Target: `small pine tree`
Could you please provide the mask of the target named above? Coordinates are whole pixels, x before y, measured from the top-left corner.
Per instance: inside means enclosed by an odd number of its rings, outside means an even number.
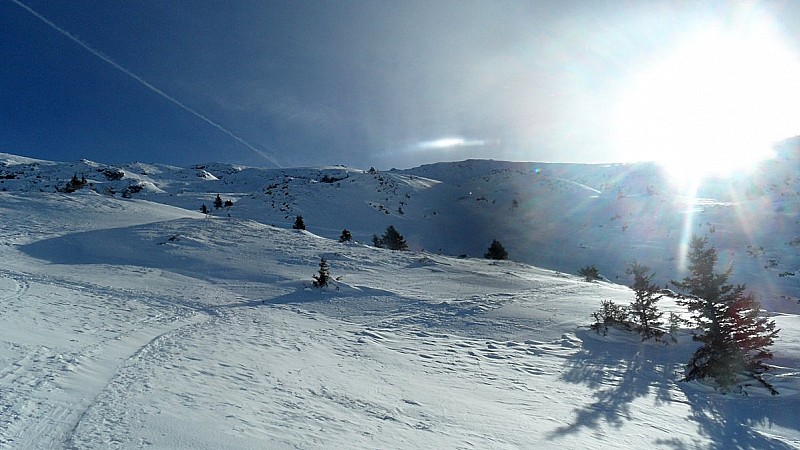
[[[306,228],[303,218],[301,215],[297,215],[294,223],[292,228],[298,230],[305,230]]]
[[[225,200],[224,205],[225,208],[231,208],[234,204],[232,200],[228,199],[229,200]]]
[[[204,214],[209,214],[209,212],[208,207],[204,204],[203,203],[200,209],[200,212]]]
[[[661,319],[664,313],[658,310],[657,303],[663,296],[659,294],[659,287],[652,283],[654,275],[648,266],[634,262],[626,271],[627,274],[634,276],[634,281],[631,287],[634,290],[635,298],[628,308],[636,330],[642,335],[644,340],[654,337],[658,338],[665,333],[659,328],[663,326]]]
[[[508,259],[508,254],[504,247],[497,239],[492,241],[487,253],[483,256],[488,259],[499,260],[504,260]]]
[[[348,242],[352,242],[352,236],[350,231],[346,229],[344,229],[341,234],[339,238],[339,242],[341,243]]]
[[[373,235],[372,241],[374,246],[380,248],[387,248],[393,250],[407,250],[408,246],[402,235],[392,226],[390,225],[386,230],[382,237],[379,238],[377,235]]]
[[[221,198],[219,194],[218,194],[215,199],[213,204],[216,209],[222,208],[223,206],[223,201]]]
[[[330,279],[329,269],[327,261],[324,256],[320,259],[318,274],[312,276],[313,280],[313,286],[319,288],[327,286]]]
[[[71,178],[66,184],[62,192],[72,193],[82,188],[87,185],[87,181],[84,175],[79,179],[75,173]]]
[[[611,300],[602,300],[600,309],[592,313],[592,317],[595,319],[595,323],[590,326],[599,334],[602,329],[604,337],[607,334],[608,328],[614,326],[621,327],[627,329],[631,328],[628,320],[629,312],[628,308],[622,305],[618,305]]]
[[[761,315],[761,307],[751,292],[734,298],[727,311],[729,326],[729,333],[732,345],[737,349],[737,359],[740,363],[744,371],[757,380],[774,395],[779,393],[774,388],[760,376],[769,369],[764,360],[772,359],[773,354],[769,349],[779,332],[774,321]]]
[[[580,276],[584,277],[585,281],[589,282],[601,279],[598,269],[594,265],[590,265],[580,269],[578,273]]]
[[[688,362],[685,381],[712,378],[723,391],[729,390],[737,384],[739,376],[744,374],[759,381],[773,393],[777,394],[773,387],[764,381],[761,375],[767,368],[763,361],[773,356],[769,349],[778,333],[774,321],[760,316],[760,308],[752,295],[745,293],[746,285],[728,285],[732,267],[721,273],[714,272],[718,257],[715,247],[707,247],[707,237],[692,236],[688,255],[689,263],[689,275],[681,281],[672,281],[674,285],[688,293],[678,302],[686,307],[692,316],[692,322],[698,329],[698,333],[692,338],[702,344]]]
[[[669,329],[668,327],[670,337],[673,342],[677,342],[678,331],[680,330],[681,325],[687,322],[674,312],[670,312],[668,321],[669,325]]]

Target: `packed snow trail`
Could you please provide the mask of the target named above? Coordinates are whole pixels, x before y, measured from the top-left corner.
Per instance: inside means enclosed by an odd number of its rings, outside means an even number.
[[[127,295],[123,298],[113,295],[110,289],[82,286],[46,276],[16,273],[8,270],[0,270],[0,279],[5,284],[12,283],[18,287],[0,301],[0,338],[6,346],[0,380],[2,399],[0,443],[11,448],[59,448],[69,441],[74,428],[79,422],[84,412],[114,377],[118,368],[157,338],[187,325],[208,318],[209,313],[175,305],[179,303]],[[25,330],[36,330],[35,334],[24,333]]]

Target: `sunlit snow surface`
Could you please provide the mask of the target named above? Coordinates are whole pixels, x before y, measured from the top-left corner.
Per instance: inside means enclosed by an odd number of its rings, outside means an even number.
[[[746,388],[750,396],[720,395],[702,384],[678,382],[694,345],[685,331],[674,345],[641,343],[633,336],[612,331],[606,338],[587,330],[591,313],[604,298],[626,304],[633,296],[627,288],[609,282],[587,283],[564,273],[595,262],[600,268],[631,254],[589,258],[598,249],[624,242],[622,235],[637,227],[667,228],[664,221],[641,209],[634,196],[566,173],[531,181],[531,173],[507,170],[470,174],[467,167],[449,167],[452,179],[431,173],[367,173],[332,167],[326,173],[352,176],[334,183],[320,183],[310,168],[266,182],[258,171],[227,166],[182,169],[137,165],[136,178],[157,187],[125,199],[118,194],[129,178],[113,183],[93,174],[97,191],[117,182],[114,197],[85,190],[63,195],[44,188],[50,170],[59,170],[59,183],[93,165],[81,164],[38,168],[41,178],[22,176],[4,180],[0,201],[0,448],[533,448],[800,448],[800,322],[789,306],[774,318],[783,331],[774,348],[776,367],[767,377],[782,394],[774,398],[758,387]],[[589,248],[576,247],[556,229],[530,229],[539,244],[524,255],[564,270],[541,269],[517,262],[437,256],[438,247],[479,256],[489,243],[463,244],[467,232],[482,229],[493,215],[492,201],[542,227],[544,211],[557,223],[587,222],[573,233]],[[333,240],[345,226],[362,242],[392,222],[418,251],[396,252]],[[311,288],[311,276],[324,255],[337,282],[325,290]],[[211,206],[216,193],[236,200],[235,206],[207,217],[196,211],[201,200]],[[796,221],[795,201],[786,199],[781,212],[773,202],[761,217],[782,214]],[[514,257],[522,252],[521,238],[496,234]],[[759,243],[747,260],[768,259],[775,247]],[[305,216],[309,232],[287,230],[297,213]],[[793,287],[773,269],[761,269],[778,286]],[[523,194],[538,183],[551,190],[553,197]],[[712,239],[739,226],[702,219],[718,225]],[[482,231],[487,236],[508,231],[515,220],[504,220],[505,227]],[[653,234],[653,256],[668,247]],[[715,206],[689,204],[713,218]],[[614,214],[630,211],[626,231]],[[679,310],[667,299],[662,306],[669,311]],[[616,185],[634,190],[632,181]],[[720,203],[734,200],[707,195]]]

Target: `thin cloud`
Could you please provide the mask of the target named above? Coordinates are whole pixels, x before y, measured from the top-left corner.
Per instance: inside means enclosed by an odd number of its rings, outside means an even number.
[[[414,149],[421,150],[437,150],[457,148],[468,147],[478,147],[487,145],[489,143],[485,140],[471,139],[467,139],[460,137],[448,137],[434,140],[424,141],[418,143],[413,146]]]
[[[24,9],[51,28],[60,33],[94,55],[155,93],[217,129],[251,150],[255,152],[276,166],[281,167],[274,157],[257,148],[221,125],[197,111],[187,106],[175,98],[166,93],[139,76],[81,40],[45,17],[25,4],[17,0],[9,0]]]

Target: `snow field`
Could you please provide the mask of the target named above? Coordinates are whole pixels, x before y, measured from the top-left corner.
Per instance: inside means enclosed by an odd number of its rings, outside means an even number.
[[[212,217],[143,200],[124,200],[85,192],[74,195],[0,192],[0,243],[4,252],[0,266],[0,448],[570,448],[800,448],[800,323],[793,313],[775,315],[782,335],[774,347],[776,369],[767,377],[782,394],[773,398],[757,387],[746,387],[747,396],[718,394],[702,384],[678,382],[694,345],[684,329],[677,344],[641,343],[636,336],[612,330],[605,338],[587,329],[591,314],[605,298],[627,304],[632,291],[612,283],[586,283],[576,277],[515,262],[454,258],[422,252],[395,252],[349,244],[239,218]],[[325,290],[312,289],[311,280],[321,256],[329,260],[332,276],[341,278]],[[678,311],[673,302],[663,300],[663,310]]]

